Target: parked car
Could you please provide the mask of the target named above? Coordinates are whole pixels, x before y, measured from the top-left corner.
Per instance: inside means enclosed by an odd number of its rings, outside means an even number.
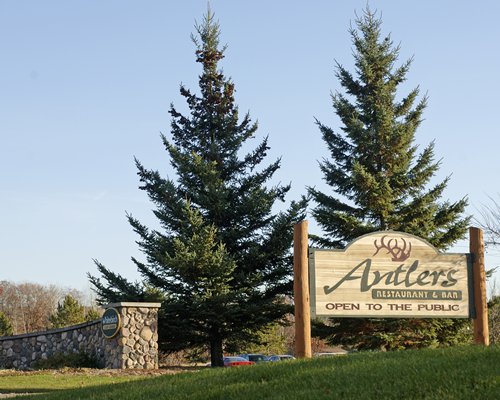
[[[256,363],[252,361],[250,361],[242,357],[234,356],[226,356],[223,358],[224,362],[224,366],[227,367],[235,367],[237,366],[252,365]]]
[[[268,361],[274,362],[278,361],[282,361],[291,360],[295,359],[295,357],[291,355],[270,355],[272,356],[268,356]]]
[[[256,363],[265,362],[267,362],[268,361],[267,356],[266,356],[262,354],[241,354],[239,356],[249,361],[252,361]]]

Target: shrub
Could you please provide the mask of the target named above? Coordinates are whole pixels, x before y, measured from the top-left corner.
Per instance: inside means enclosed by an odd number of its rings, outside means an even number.
[[[4,313],[0,311],[0,336],[11,336],[13,333],[13,329],[9,319],[8,318]]]
[[[101,368],[103,367],[99,361],[96,357],[83,352],[77,353],[57,353],[51,356],[46,359],[39,360],[35,363],[34,368],[37,369],[58,369],[67,367],[68,368]]]

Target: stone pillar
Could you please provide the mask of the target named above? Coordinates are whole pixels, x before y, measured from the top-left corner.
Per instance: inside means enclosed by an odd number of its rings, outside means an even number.
[[[125,302],[107,304],[104,309],[115,309],[120,318],[120,323],[117,334],[110,338],[103,336],[103,343],[105,358],[105,367],[116,369],[158,369],[158,313],[161,303]],[[107,325],[103,318],[103,328]]]

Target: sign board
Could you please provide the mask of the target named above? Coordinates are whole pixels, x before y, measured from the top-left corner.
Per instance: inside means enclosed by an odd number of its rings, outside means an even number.
[[[104,336],[109,339],[114,337],[119,332],[121,325],[121,320],[120,316],[118,312],[115,308],[108,308],[104,313],[102,317],[102,331]]]
[[[424,239],[405,233],[393,231],[382,231],[365,235],[352,242],[343,250],[331,250],[309,249],[309,262],[311,297],[311,312],[312,316],[347,317],[395,318],[413,317],[424,318],[436,317],[443,318],[470,318],[470,286],[471,262],[469,254],[449,254],[441,253]]]

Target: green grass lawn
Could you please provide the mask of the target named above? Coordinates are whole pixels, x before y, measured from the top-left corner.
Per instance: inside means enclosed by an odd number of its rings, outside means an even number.
[[[144,379],[126,378],[129,382],[120,382],[117,376],[105,377],[100,381],[90,375],[88,380],[81,378],[64,382],[53,378],[53,373],[37,374],[38,384],[20,380],[19,376],[12,377],[0,375],[0,392],[13,391],[21,392],[32,391],[45,392],[39,395],[27,396],[22,399],[114,399],[118,400],[137,399],[300,399],[440,399],[465,399],[500,400],[500,346],[488,347],[471,346],[442,349],[433,349],[384,353],[361,353],[329,358],[260,364],[248,367],[219,369],[204,369],[197,372],[158,376]]]
[[[72,389],[79,388],[127,382],[133,380],[141,379],[144,377],[137,375],[125,375],[111,374],[95,375],[90,370],[84,371],[66,370],[62,370],[29,372],[15,371],[10,371],[4,370],[0,371],[0,394],[5,393],[37,393],[52,392],[56,390]]]

